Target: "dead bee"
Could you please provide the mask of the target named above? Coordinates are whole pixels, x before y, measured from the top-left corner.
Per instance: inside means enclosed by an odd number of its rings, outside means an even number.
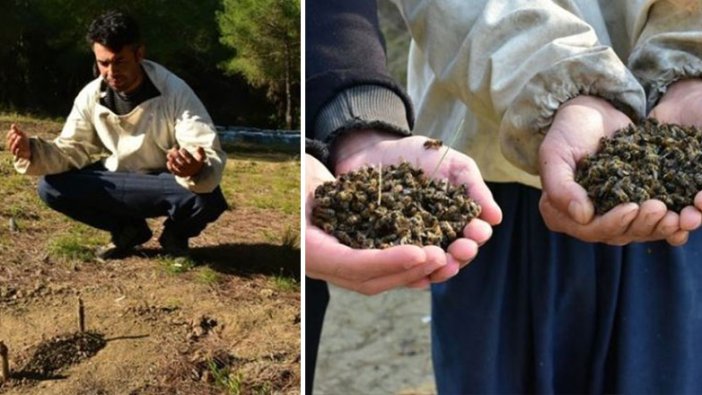
[[[423,145],[425,149],[431,149],[438,150],[443,144],[442,140],[431,139],[426,140]]]
[[[465,186],[443,187],[447,183],[428,179],[422,170],[411,166],[407,161],[400,164],[383,167],[382,182],[378,179],[378,168],[368,167],[341,175],[335,183],[325,184],[317,188],[312,213],[312,223],[338,239],[340,243],[356,248],[385,248],[400,244],[439,245],[446,248],[473,217],[470,213],[479,212],[478,205],[469,198]],[[447,229],[446,224],[452,225],[453,221],[460,221],[453,229]],[[381,203],[377,201],[380,184],[382,188]],[[443,230],[440,221],[444,221]]]

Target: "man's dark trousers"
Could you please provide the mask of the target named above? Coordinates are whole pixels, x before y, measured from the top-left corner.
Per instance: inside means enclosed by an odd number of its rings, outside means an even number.
[[[212,193],[195,194],[177,183],[173,174],[165,172],[156,174],[149,174],[107,171],[101,164],[94,164],[83,169],[42,177],[39,182],[38,191],[40,198],[51,208],[87,225],[111,232],[113,237],[127,227],[144,227],[146,218],[166,216],[165,229],[182,238],[196,237],[210,222],[214,221],[228,208],[219,186]]]

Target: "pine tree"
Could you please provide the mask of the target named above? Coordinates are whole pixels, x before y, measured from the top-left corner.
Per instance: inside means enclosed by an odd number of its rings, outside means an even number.
[[[235,50],[235,55],[222,66],[228,72],[242,74],[251,85],[267,88],[269,97],[278,103],[287,128],[291,129],[294,124],[292,115],[298,113],[294,97],[294,88],[299,86],[300,78],[300,0],[223,0],[224,10],[216,15],[221,33],[221,42]]]

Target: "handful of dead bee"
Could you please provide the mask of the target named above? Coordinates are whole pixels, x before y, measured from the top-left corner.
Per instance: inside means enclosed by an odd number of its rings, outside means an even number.
[[[339,176],[336,181],[323,183],[315,191],[311,223],[337,238],[340,242],[353,248],[385,248],[396,245],[409,244],[422,245],[438,245],[445,249],[450,243],[459,237],[468,222],[480,214],[481,207],[469,197],[465,185],[453,186],[444,181],[430,180],[421,169],[413,168],[407,161],[399,165],[384,166],[379,172],[379,167],[367,167]]]
[[[702,131],[694,127],[687,127],[671,124],[661,124],[654,120],[647,120],[638,125],[631,125],[616,132],[611,138],[602,139],[598,153],[582,159],[578,164],[576,172],[576,181],[581,184],[594,204],[597,214],[603,214],[620,203],[631,202],[640,203],[649,199],[658,199],[665,203],[668,209],[679,212],[686,206],[692,205],[696,193],[702,189]]]

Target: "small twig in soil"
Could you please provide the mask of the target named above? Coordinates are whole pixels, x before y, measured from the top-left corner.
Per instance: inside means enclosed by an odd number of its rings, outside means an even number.
[[[8,349],[6,345],[0,340],[0,383],[4,383],[4,382],[9,380],[10,376],[9,370]]]
[[[80,298],[78,298],[78,317],[79,327],[80,333],[86,332],[85,331],[84,308],[83,300]]]
[[[11,233],[17,233],[19,232],[19,228],[17,224],[17,222],[14,217],[11,217],[9,220],[9,228]]]

